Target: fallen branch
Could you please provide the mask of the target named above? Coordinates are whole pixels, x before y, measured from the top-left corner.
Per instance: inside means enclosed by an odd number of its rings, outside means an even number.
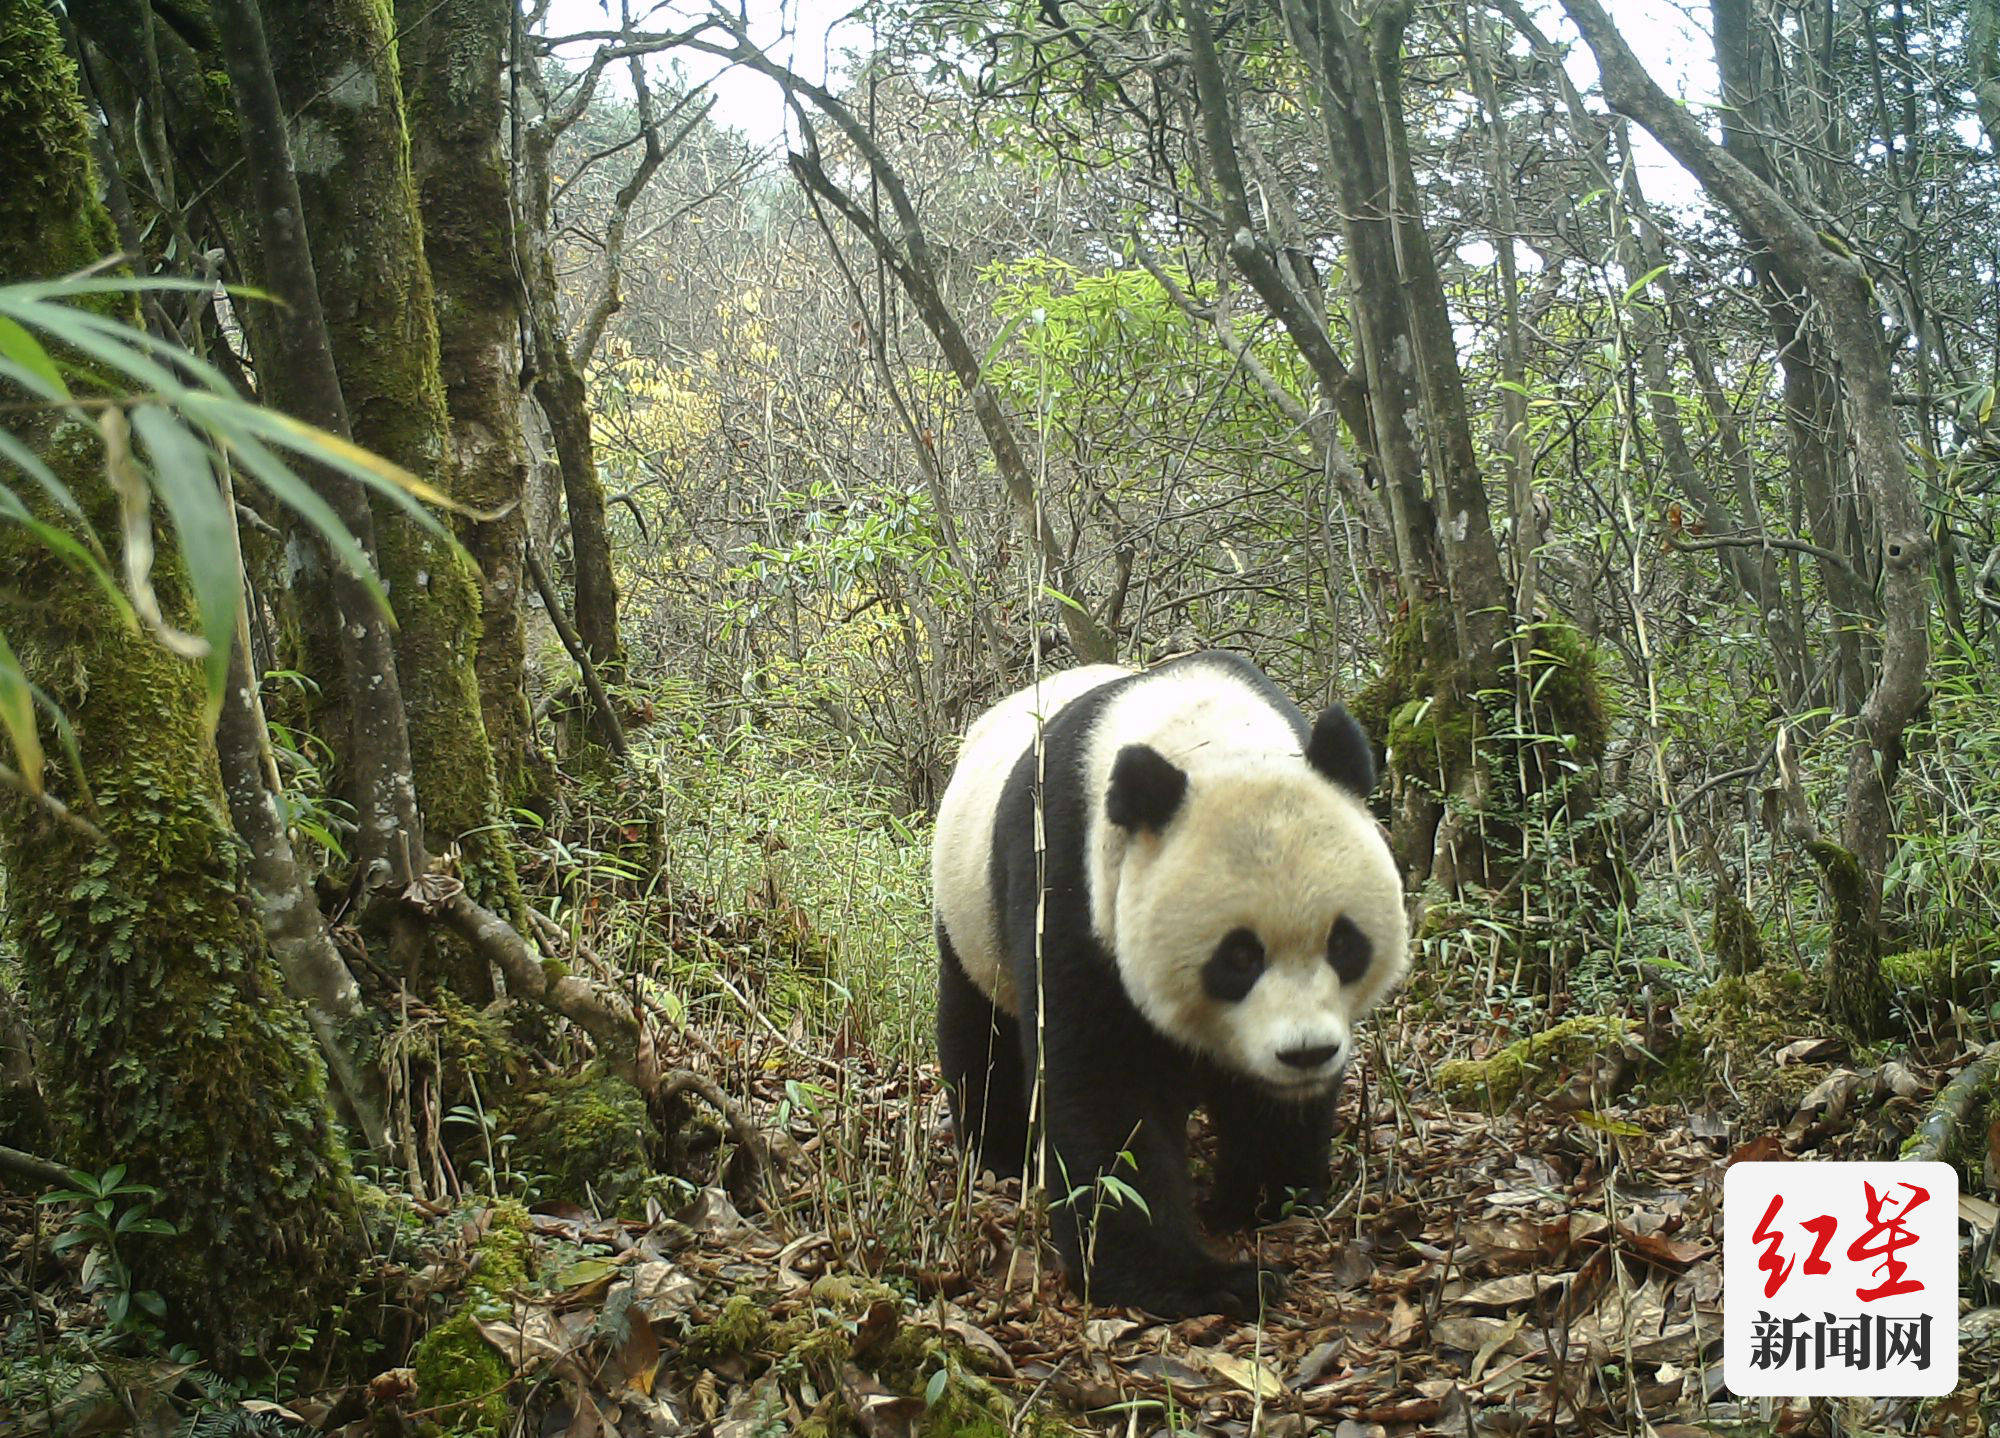
[[[546,962],[505,919],[480,906],[458,885],[422,906],[467,941],[480,956],[496,964],[505,976],[509,992],[546,1005],[584,1030],[619,1077],[638,1083],[642,1033],[638,1018],[623,995],[569,971],[563,964]]]
[[[21,1180],[41,1188],[69,1185],[72,1181],[68,1170],[54,1163],[23,1151],[0,1145],[0,1175]]]
[[[651,1046],[615,1038],[618,1053],[632,1053],[633,1066],[622,1074],[645,1094],[656,1116],[669,1111],[672,1104],[691,1092],[716,1111],[759,1177],[773,1170],[773,1155],[787,1167],[803,1166],[806,1156],[790,1135],[775,1129],[768,1134],[713,1081],[691,1069],[675,1068],[649,1073]],[[542,999],[567,1016],[574,1017],[564,1003],[585,1005],[594,1020],[622,1024],[623,995],[574,975],[565,975],[556,981],[556,987],[568,986],[559,997],[548,991],[535,991],[524,973],[521,991]],[[537,910],[530,909],[530,917],[546,942],[570,942],[580,958],[603,964],[582,942],[566,935],[559,925]],[[513,987],[521,956],[499,957],[498,947],[505,939],[487,940]],[[538,965],[534,973],[547,983],[547,970]],[[739,1002],[748,1002],[731,990]],[[459,926],[448,913],[447,921]]]
[[[2000,1042],[1991,1045],[1949,1081],[1937,1094],[1910,1144],[1901,1156],[1908,1161],[1940,1161],[1952,1148],[1954,1138],[1965,1124],[1977,1116],[1974,1111],[1982,1099],[2000,1089]]]
[[[663,1108],[690,1093],[700,1098],[721,1116],[735,1141],[752,1155],[760,1171],[771,1170],[773,1155],[789,1167],[802,1167],[806,1162],[803,1149],[782,1129],[773,1129],[767,1134],[710,1079],[692,1070],[672,1069],[664,1072],[648,1097]]]

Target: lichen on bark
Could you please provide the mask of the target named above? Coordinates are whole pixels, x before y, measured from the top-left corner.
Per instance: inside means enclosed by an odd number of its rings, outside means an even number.
[[[509,178],[502,150],[504,54],[512,18],[507,8],[476,0],[400,5],[402,74],[410,116],[412,160],[435,293],[436,322],[447,406],[458,459],[456,496],[488,518],[461,518],[457,529],[478,570],[481,626],[476,664],[481,706],[501,797],[512,806],[540,799],[537,768],[529,763],[532,729],[525,685],[525,643],[521,609],[527,451],[520,424],[521,288],[510,225]]]

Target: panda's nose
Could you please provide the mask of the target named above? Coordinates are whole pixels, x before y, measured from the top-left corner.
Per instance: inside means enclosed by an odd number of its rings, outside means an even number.
[[[1304,1047],[1281,1051],[1277,1055],[1278,1059],[1287,1066],[1303,1070],[1318,1069],[1340,1051],[1341,1044],[1335,1043],[1320,1046]]]

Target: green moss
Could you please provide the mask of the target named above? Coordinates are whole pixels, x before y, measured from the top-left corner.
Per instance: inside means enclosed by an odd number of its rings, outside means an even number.
[[[1052,1437],[1072,1430],[1045,1410],[1018,1415],[1008,1400],[982,1375],[983,1361],[956,1339],[921,1324],[903,1322],[859,1352],[855,1349],[857,1324],[878,1304],[890,1302],[906,1320],[902,1296],[881,1282],[844,1275],[826,1275],[812,1285],[810,1307],[792,1317],[774,1322],[765,1303],[749,1294],[733,1295],[710,1321],[690,1327],[681,1352],[689,1372],[719,1366],[755,1376],[769,1370],[775,1380],[786,1385],[808,1382],[824,1395],[796,1430],[799,1434],[844,1435],[860,1431],[839,1393],[840,1373],[852,1363],[895,1392],[931,1400],[915,1431],[928,1438],[967,1434],[993,1438],[1015,1431]]]
[[[949,1382],[941,1395],[926,1411],[917,1430],[921,1438],[1007,1438],[1011,1431],[1007,1406],[993,1401],[996,1395],[976,1393],[963,1383]]]
[[[99,200],[76,73],[49,8],[29,0],[0,0],[0,172],[9,178],[9,198],[0,215],[0,275],[10,280],[58,276],[90,265],[119,249],[115,231]],[[86,303],[103,314],[129,313],[129,299],[104,295]]]
[[[357,442],[453,494],[457,483],[435,315],[391,23],[380,0],[334,0],[327,4],[298,7],[271,24],[270,39],[279,87],[288,108],[306,116],[294,145],[308,231],[327,242],[314,247],[328,331]],[[500,804],[475,665],[483,623],[478,579],[464,552],[386,499],[374,499],[379,564],[397,617],[396,656],[428,846],[438,853],[456,845],[459,875],[478,901],[524,925],[524,904]]]
[[[1887,1014],[1887,995],[1879,960],[1879,938],[1871,917],[1871,887],[1854,853],[1828,840],[1816,838],[1806,846],[1820,867],[1833,911],[1830,942],[1824,972],[1827,1016],[1864,1041],[1881,1034]]]
[[[1621,1044],[1632,1025],[1619,1015],[1577,1015],[1537,1034],[1510,1044],[1483,1060],[1453,1060],[1439,1067],[1435,1080],[1440,1093],[1455,1103],[1480,1103],[1489,1108],[1503,1108],[1522,1095],[1533,1097],[1553,1091],[1607,1050]]]
[[[248,904],[242,852],[228,814],[198,671],[122,620],[94,584],[57,559],[25,525],[0,524],[0,624],[27,674],[73,724],[88,792],[56,761],[45,776],[63,800],[101,827],[101,843],[60,824],[10,789],[0,793],[0,868],[7,877],[3,940],[21,959],[23,1007],[43,1040],[38,1074],[66,1160],[95,1170],[124,1163],[131,1179],[160,1189],[158,1213],[176,1232],[137,1237],[128,1248],[137,1287],[162,1293],[168,1329],[226,1367],[241,1367],[295,1324],[319,1322],[358,1256],[358,1229],[345,1152],[329,1124],[325,1072],[298,1007],[286,995]],[[117,245],[96,193],[77,78],[49,9],[29,0],[0,0],[0,171],[9,177],[9,202],[0,215],[0,277],[49,276],[99,260]],[[115,553],[119,516],[90,427],[31,413],[8,424],[70,487],[92,527]],[[161,546],[153,576],[169,621],[187,629],[186,582],[172,546]],[[31,486],[15,485],[43,521],[70,526]],[[130,315],[130,301],[103,296],[99,312]]]
[[[595,1064],[580,1073],[522,1083],[506,1097],[500,1126],[516,1135],[515,1166],[550,1177],[550,1194],[582,1200],[588,1193],[613,1206],[624,1193],[640,1184],[652,1173],[649,1144],[653,1126],[644,1099],[634,1086]]]
[[[1985,930],[1962,935],[1935,947],[1897,951],[1880,958],[1884,981],[1898,997],[1929,1002],[1963,1002],[1991,987],[2000,976],[2000,932]]]
[[[879,1301],[901,1302],[901,1296],[893,1289],[879,1281],[838,1273],[828,1273],[815,1280],[810,1290],[813,1300],[847,1316],[858,1316],[868,1310],[871,1305]]]
[[[1527,685],[1538,713],[1554,719],[1553,731],[1571,737],[1577,754],[1594,762],[1602,757],[1610,738],[1611,722],[1608,695],[1603,682],[1598,652],[1574,625],[1548,618],[1531,625],[1528,632]]]
[[[457,1438],[498,1438],[506,1431],[511,1411],[507,1393],[512,1374],[503,1358],[480,1334],[471,1311],[463,1310],[425,1335],[411,1355],[419,1402],[432,1416],[431,1431]]]
[[[1765,952],[1754,916],[1728,883],[1717,883],[1711,933],[1711,943],[1724,974],[1743,975],[1761,968],[1765,961]]]
[[[515,1200],[502,1200],[489,1209],[487,1230],[477,1248],[469,1285],[472,1295],[491,1303],[504,1304],[527,1285],[529,1274],[531,1220],[525,1207]]]
[[[531,1228],[528,1212],[516,1201],[502,1201],[488,1210],[486,1230],[473,1254],[465,1300],[450,1318],[432,1328],[419,1343],[410,1357],[421,1405],[431,1412],[430,1431],[456,1438],[497,1438],[506,1431],[513,1411],[507,1395],[513,1373],[503,1358],[480,1334],[476,1321],[510,1312],[513,1295],[528,1284]]]
[[[768,1309],[747,1294],[737,1294],[728,1299],[714,1319],[690,1329],[683,1350],[687,1360],[697,1366],[709,1366],[728,1358],[751,1359],[768,1349],[772,1325]]]
[[[1754,973],[1723,978],[1681,1004],[1676,1014],[1681,1034],[1646,1083],[1647,1096],[1659,1102],[1696,1103],[1715,1101],[1741,1102],[1757,1120],[1789,1117],[1799,1102],[1826,1074],[1824,1066],[1801,1064],[1777,1066],[1770,1055],[1778,1044],[1824,1031],[1827,1025],[1811,979],[1797,968],[1769,964]]]

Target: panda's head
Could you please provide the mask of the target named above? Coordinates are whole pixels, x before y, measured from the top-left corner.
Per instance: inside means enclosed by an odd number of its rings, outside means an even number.
[[[1321,715],[1303,752],[1195,751],[1173,758],[1144,743],[1117,750],[1105,796],[1108,911],[1098,915],[1129,996],[1158,1031],[1232,1070],[1297,1097],[1322,1091],[1339,1077],[1354,1053],[1354,1024],[1403,976],[1408,934],[1400,879],[1384,836],[1363,802],[1373,783],[1373,761],[1364,734],[1338,705]]]

